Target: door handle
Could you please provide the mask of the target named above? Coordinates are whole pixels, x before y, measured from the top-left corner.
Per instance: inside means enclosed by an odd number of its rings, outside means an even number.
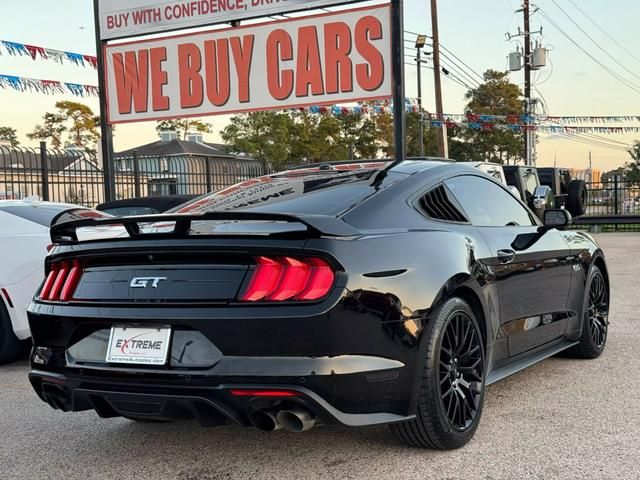
[[[500,262],[504,264],[508,264],[514,261],[516,254],[513,250],[505,249],[503,250],[498,250],[497,255],[498,258]]]

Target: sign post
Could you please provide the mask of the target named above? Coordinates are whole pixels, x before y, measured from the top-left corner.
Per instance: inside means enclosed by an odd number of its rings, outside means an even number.
[[[101,143],[103,176],[105,187],[105,202],[116,200],[115,182],[113,138],[111,126],[108,124],[106,103],[105,86],[105,76],[103,50],[103,41],[101,37],[101,22],[99,6],[99,0],[94,0],[94,17],[97,65],[99,96]]]
[[[406,151],[405,92],[404,69],[404,31],[403,0],[392,0],[391,4],[392,20],[392,38],[393,86],[394,126],[395,162],[400,162],[406,159]]]

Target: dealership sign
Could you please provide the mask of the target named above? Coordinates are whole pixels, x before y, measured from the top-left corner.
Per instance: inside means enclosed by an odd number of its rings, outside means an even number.
[[[104,48],[106,89],[109,123],[117,123],[254,111],[387,98],[392,95],[390,6],[384,5],[356,9],[259,24],[108,45]]]
[[[223,23],[252,18],[262,17],[296,11],[320,8],[341,4],[354,3],[362,0],[125,0],[99,0],[101,35],[102,40],[122,38],[173,30]]]

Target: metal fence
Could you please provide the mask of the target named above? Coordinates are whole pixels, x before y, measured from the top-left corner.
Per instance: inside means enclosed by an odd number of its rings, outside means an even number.
[[[640,185],[634,182],[623,180],[617,177],[607,182],[587,183],[587,202],[585,215],[573,221],[576,228],[589,227],[596,231],[640,231]]]
[[[92,207],[105,201],[104,177],[101,165],[95,155],[79,150],[50,150],[43,143],[39,149],[0,146],[0,199],[20,199],[36,196],[44,200],[71,203]],[[224,157],[196,155],[140,156],[133,154],[125,156],[116,156],[114,160],[114,180],[117,199],[157,195],[197,195],[213,191],[268,173],[261,163],[255,160],[238,157]]]
[[[101,163],[96,156],[81,150],[49,150],[43,142],[38,149],[0,146],[0,199],[20,199],[36,196],[44,200],[72,203],[92,207],[105,201],[104,178]],[[133,154],[115,156],[114,163],[115,190],[117,199],[158,195],[196,195],[217,190],[245,180],[272,173],[259,162],[249,158],[195,155],[140,156]],[[617,178],[608,182],[587,184],[587,205],[585,215],[575,223],[579,226],[599,224],[605,229],[629,229],[628,225],[640,226],[640,185]]]
[[[587,183],[587,204],[585,216],[598,216],[625,215],[629,216],[640,215],[640,186],[633,182],[616,179],[608,182],[592,183]]]

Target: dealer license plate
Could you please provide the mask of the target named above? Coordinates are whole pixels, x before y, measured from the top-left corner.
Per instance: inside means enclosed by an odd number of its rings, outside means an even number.
[[[167,360],[171,330],[170,328],[150,328],[128,327],[112,327],[110,337],[106,361],[109,363],[118,363],[152,365],[164,365]]]

